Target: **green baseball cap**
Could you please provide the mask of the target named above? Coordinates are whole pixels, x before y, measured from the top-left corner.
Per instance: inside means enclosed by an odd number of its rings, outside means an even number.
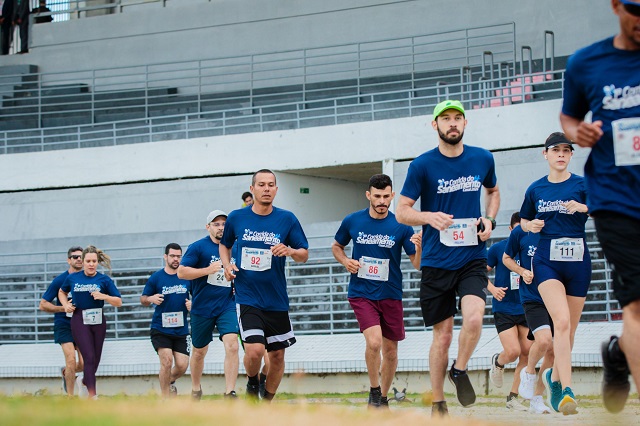
[[[439,103],[435,106],[433,114],[433,120],[435,121],[439,115],[440,115],[446,110],[450,109],[454,109],[460,112],[465,116],[465,111],[463,106],[461,102],[457,100],[446,100]]]

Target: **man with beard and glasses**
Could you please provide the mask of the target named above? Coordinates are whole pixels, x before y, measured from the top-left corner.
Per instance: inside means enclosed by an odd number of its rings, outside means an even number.
[[[189,245],[178,268],[178,277],[191,281],[192,306],[190,314],[191,318],[191,336],[192,350],[190,364],[192,384],[192,399],[200,400],[202,396],[201,379],[204,367],[204,359],[208,351],[209,344],[212,340],[213,331],[215,327],[224,346],[225,354],[224,362],[225,398],[236,398],[235,387],[237,380],[239,363],[238,352],[238,324],[235,312],[235,298],[230,280],[225,279],[220,256],[221,248],[220,241],[224,231],[227,214],[220,210],[213,210],[208,214],[206,227],[209,235]]]
[[[261,169],[252,176],[251,192],[254,196],[253,206],[234,211],[229,215],[220,246],[220,255],[227,280],[234,280],[236,295],[236,308],[241,338],[245,348],[244,365],[248,378],[247,397],[256,400],[260,397],[260,385],[259,372],[266,348],[270,364],[266,379],[263,400],[269,401],[273,399],[283,377],[285,365],[285,350],[296,342],[289,316],[289,302],[285,272],[286,257],[302,264],[308,260],[308,242],[300,223],[293,213],[272,205],[278,190],[275,174],[271,170]],[[231,261],[232,247],[236,245],[238,258],[235,264]]]
[[[166,398],[177,394],[175,381],[185,373],[189,363],[189,351],[187,313],[191,306],[191,301],[187,298],[190,290],[190,282],[179,278],[177,272],[182,255],[181,246],[175,243],[170,243],[165,248],[164,261],[165,267],[150,276],[143,290],[140,300],[142,305],[147,306],[154,304],[155,308],[151,324],[151,342],[159,357],[160,363],[159,379],[162,396]]]
[[[388,407],[387,395],[396,371],[398,342],[405,338],[402,298],[402,273],[400,268],[401,258],[403,248],[415,268],[420,270],[421,242],[421,233],[414,234],[413,228],[398,223],[394,214],[389,211],[389,207],[394,197],[391,178],[383,173],[370,177],[369,188],[365,194],[370,203],[370,207],[348,215],[342,222],[336,234],[332,249],[335,259],[351,273],[349,284],[348,298],[366,342],[365,356],[370,382],[370,389],[368,403],[370,407]],[[352,257],[346,255],[345,248],[353,239]]]
[[[589,213],[593,217],[598,239],[613,272],[613,290],[623,310],[623,325],[620,337],[612,336],[601,347],[604,374],[602,390],[605,408],[614,413],[623,410],[630,391],[629,374],[634,378],[636,388],[640,388],[640,269],[640,255],[640,199],[638,193],[640,179],[640,1],[624,0],[611,0],[611,6],[619,21],[619,33],[582,49],[570,57],[565,75],[561,124],[568,138],[579,146],[592,148],[585,166],[585,176],[588,198],[587,202]],[[584,121],[589,110],[592,114],[591,121]]]
[[[462,104],[455,100],[445,100],[434,108],[432,126],[439,136],[438,147],[423,154],[411,162],[397,208],[398,222],[413,226],[421,225],[423,229],[420,299],[423,318],[427,327],[433,326],[433,341],[429,353],[430,376],[433,395],[432,415],[443,416],[448,414],[443,388],[447,370],[449,349],[453,336],[453,318],[456,312],[456,295],[460,300],[458,307],[462,314],[462,327],[459,334],[458,353],[447,375],[455,388],[459,402],[465,407],[473,404],[477,397],[467,374],[467,364],[480,338],[486,301],[485,289],[488,281],[485,241],[491,236],[500,202],[494,159],[490,152],[481,148],[464,145],[462,141],[467,122]],[[486,217],[481,217],[480,196],[483,185],[486,191]],[[413,206],[418,198],[422,199],[420,211],[414,210]]]

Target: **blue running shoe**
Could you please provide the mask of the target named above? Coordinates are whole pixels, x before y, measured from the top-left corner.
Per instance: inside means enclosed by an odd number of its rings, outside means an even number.
[[[547,402],[550,407],[557,412],[559,412],[559,404],[562,398],[562,387],[560,381],[553,382],[551,378],[552,374],[552,368],[547,368],[543,373],[542,379],[546,389],[547,393]]]
[[[563,415],[568,415],[577,414],[577,403],[574,395],[570,387],[566,387],[562,392],[562,398],[558,406],[559,411],[563,413]]]

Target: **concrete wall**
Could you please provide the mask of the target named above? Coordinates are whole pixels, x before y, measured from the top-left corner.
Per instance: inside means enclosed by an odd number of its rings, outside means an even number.
[[[531,45],[535,58],[543,55],[543,31],[550,30],[556,34],[556,54],[568,55],[581,46],[614,33],[618,27],[608,1],[589,2],[588,8],[583,0],[464,0],[454,3],[443,0],[430,0],[403,2],[384,0],[211,0],[169,0],[163,8],[161,2],[132,7],[125,7],[123,13],[34,26],[31,39],[32,49],[29,55],[17,55],[4,59],[8,63],[31,63],[39,65],[46,72],[113,67],[199,59],[288,50],[435,33],[472,27],[515,22],[518,46]]]

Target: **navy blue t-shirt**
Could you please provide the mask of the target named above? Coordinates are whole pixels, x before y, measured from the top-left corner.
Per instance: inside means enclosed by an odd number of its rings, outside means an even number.
[[[585,238],[585,224],[588,218],[587,214],[578,212],[570,214],[562,204],[572,200],[586,205],[586,192],[583,177],[571,173],[570,179],[557,183],[551,183],[546,176],[532,183],[526,191],[523,203],[519,214],[522,219],[532,220],[537,219],[544,220],[545,224],[540,233],[541,240],[548,240],[556,238]]]
[[[411,162],[401,194],[413,200],[421,199],[421,211],[440,212],[453,215],[454,219],[477,218],[481,216],[480,200],[482,186],[493,189],[497,183],[493,154],[485,149],[464,145],[464,151],[460,156],[453,158],[446,157],[436,148],[421,155]],[[450,247],[440,243],[440,232],[426,224],[423,228],[423,245],[421,267],[425,266],[449,270],[456,270],[473,260],[486,259],[485,242],[479,242],[477,246]]]
[[[492,299],[492,308],[493,312],[498,312],[513,315],[523,315],[524,311],[522,307],[518,288],[512,289],[511,282],[511,271],[503,265],[502,258],[507,244],[507,240],[503,240],[494,244],[488,249],[487,256],[487,265],[493,269],[495,273],[494,284],[497,287],[506,288],[505,295],[500,302],[495,298]],[[519,285],[525,285],[521,279]]]
[[[294,249],[308,249],[308,241],[298,220],[292,212],[275,207],[270,214],[264,216],[254,213],[250,207],[231,212],[227,219],[221,243],[231,249],[235,242],[237,249],[237,255],[236,264],[239,269],[234,280],[237,303],[250,306],[267,311],[288,311],[289,303],[286,285],[285,270],[286,257],[271,256],[271,268],[264,270],[252,270],[251,260],[261,257],[263,264],[267,255],[257,256],[262,249],[268,253],[271,247],[281,243]]]
[[[640,221],[640,199],[637,195],[640,190],[640,165],[628,166],[616,166],[613,147],[612,121],[624,118],[640,118],[640,51],[619,50],[613,46],[613,36],[577,51],[568,61],[565,75],[562,112],[566,115],[579,119],[583,118],[588,111],[592,111],[592,121],[602,120],[604,133],[601,139],[593,146],[585,166],[585,175],[589,197],[588,204],[590,212],[606,211],[619,212]]]
[[[335,236],[335,240],[341,245],[346,246],[353,240],[352,258],[358,260],[363,256],[374,258],[378,260],[388,260],[388,280],[370,279],[351,274],[348,292],[348,298],[360,297],[375,300],[391,299],[402,300],[402,276],[400,265],[403,246],[407,255],[412,255],[416,253],[415,246],[410,240],[414,232],[410,226],[399,224],[393,213],[389,212],[385,219],[373,219],[369,213],[369,208],[365,209],[348,215],[341,224]]]
[[[62,285],[66,279],[69,275],[68,270],[63,273],[55,278],[50,284],[45,292],[42,296],[42,299],[52,303],[55,298],[56,301],[55,306],[62,306],[59,300],[57,300],[59,290]],[[54,314],[54,327],[61,325],[66,325],[70,326],[70,318],[66,316],[66,312],[59,312]]]
[[[211,274],[200,277],[191,281],[192,304],[191,313],[206,318],[214,318],[228,310],[235,310],[235,301],[232,288],[227,282],[217,279],[222,275],[216,274]],[[207,236],[189,245],[181,260],[181,265],[188,267],[200,269],[208,267],[212,263],[220,260],[219,253],[219,245],[213,242],[210,236]]]
[[[152,296],[156,294],[161,294],[165,297],[160,305],[153,305],[155,308],[151,324],[151,328],[166,334],[180,336],[189,334],[189,330],[187,318],[187,309],[185,304],[190,288],[190,281],[178,278],[177,274],[168,274],[163,268],[150,276],[144,288],[142,295],[147,296]],[[183,327],[163,327],[163,313],[182,313],[183,323]]]
[[[511,231],[504,250],[507,255],[513,259],[518,259],[520,264],[524,269],[531,270],[532,266],[532,260],[536,252],[540,238],[540,234],[523,231],[521,226],[518,226]],[[521,303],[530,302],[536,302],[543,303],[543,302],[534,279],[531,284],[526,284],[521,276],[519,291]]]
[[[82,310],[98,308],[103,308],[105,302],[102,300],[96,300],[91,296],[91,292],[98,291],[110,296],[121,297],[120,293],[112,279],[108,276],[99,272],[95,275],[91,277],[85,275],[84,271],[80,271],[69,275],[61,287],[64,292],[71,293],[73,305],[78,309]]]

